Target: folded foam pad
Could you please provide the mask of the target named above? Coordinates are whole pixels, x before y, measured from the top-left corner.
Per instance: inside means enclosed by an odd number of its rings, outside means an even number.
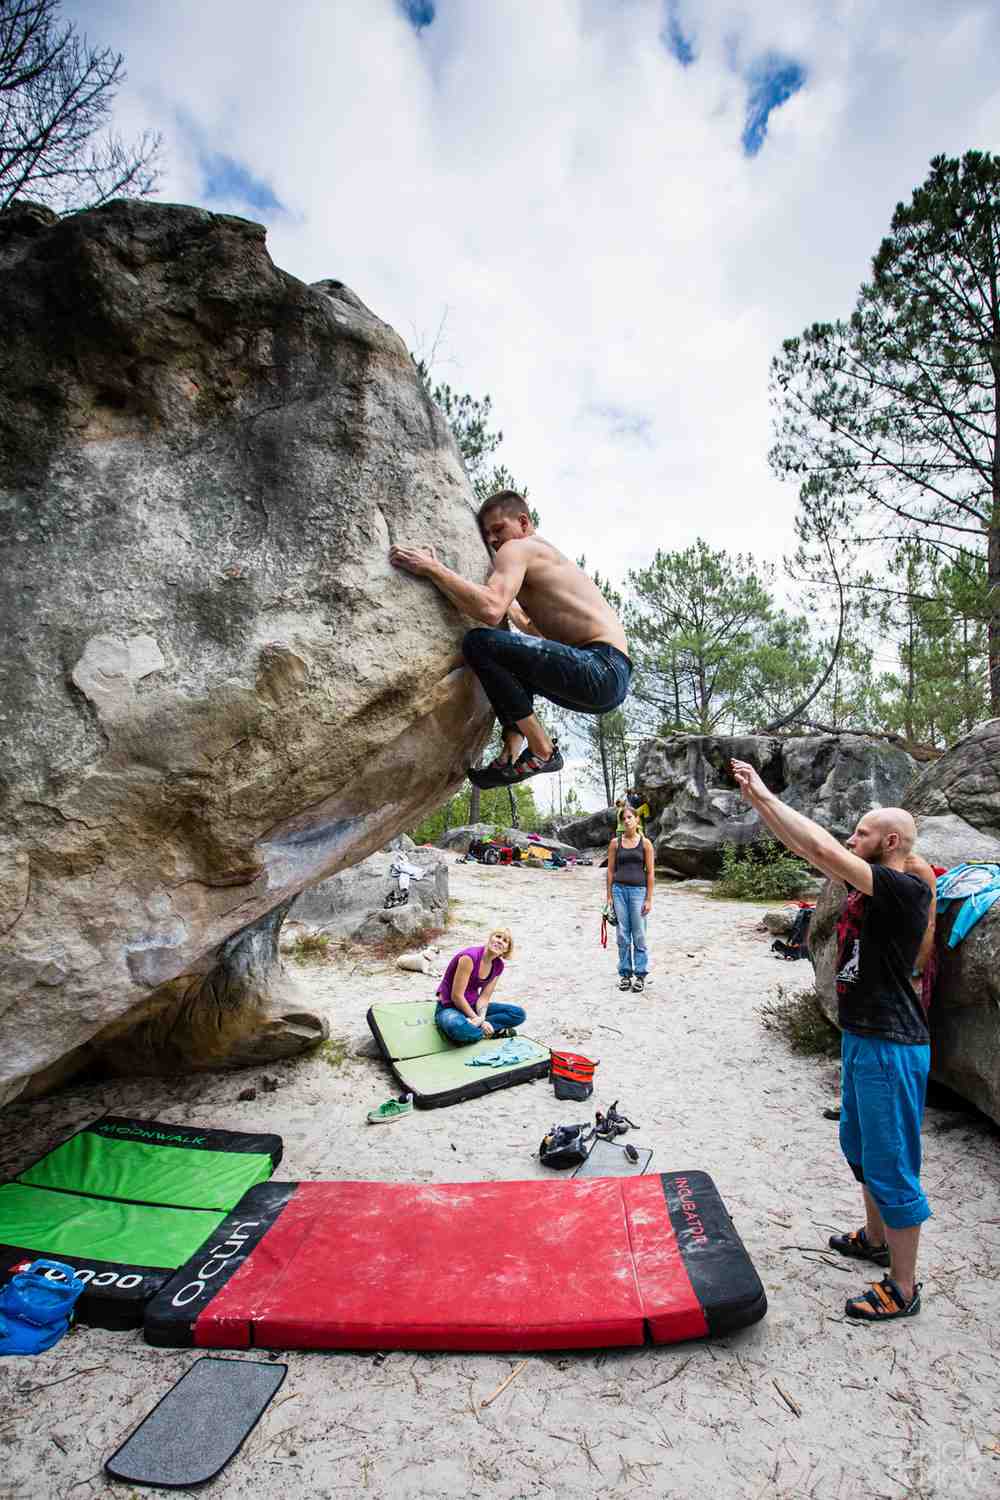
[[[133,1483],[162,1487],[186,1487],[201,1484],[215,1477],[243,1444],[285,1378],[287,1366],[282,1364],[204,1357],[193,1363],[104,1466],[110,1476]]]
[[[549,1068],[549,1049],[520,1035],[517,1040],[534,1049],[532,1058],[495,1067],[475,1066],[476,1057],[493,1051],[497,1044],[492,1038],[462,1046],[450,1042],[435,1025],[436,1001],[379,1004],[368,1009],[367,1020],[380,1051],[404,1091],[412,1094],[417,1108],[432,1108],[452,1104],[495,1090],[546,1076]]]
[[[88,1285],[76,1309],[80,1320],[113,1329],[141,1324],[144,1303],[171,1273],[211,1237],[225,1216],[249,1188],[268,1179],[281,1158],[282,1144],[279,1136],[207,1129],[107,1116],[78,1132],[0,1188],[0,1276],[24,1262],[42,1255],[68,1263]]]
[[[764,1289],[710,1177],[694,1171],[633,1178],[418,1185],[365,1182],[268,1183],[251,1190],[216,1232],[212,1244],[182,1267],[147,1306],[146,1341],[162,1346],[462,1350],[526,1350],[666,1343],[730,1332],[758,1320],[767,1311]]]

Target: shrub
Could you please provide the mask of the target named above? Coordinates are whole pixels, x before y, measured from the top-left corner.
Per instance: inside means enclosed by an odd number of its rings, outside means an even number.
[[[331,935],[323,931],[302,933],[295,940],[289,951],[290,955],[295,962],[302,964],[326,962],[332,958],[331,947]]]
[[[727,845],[723,851],[721,874],[715,884],[715,894],[729,898],[744,900],[774,900],[795,896],[807,886],[812,877],[808,866],[773,840],[761,840],[745,846]]]
[[[765,1029],[782,1036],[794,1053],[822,1057],[837,1057],[840,1052],[840,1032],[828,1019],[823,1011],[815,988],[792,994],[778,984],[776,997],[760,1006],[757,1012]]]

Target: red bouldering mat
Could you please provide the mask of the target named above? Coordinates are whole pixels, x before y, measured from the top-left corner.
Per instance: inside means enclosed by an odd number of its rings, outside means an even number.
[[[421,1185],[350,1182],[265,1183],[250,1190],[199,1254],[182,1267],[146,1308],[145,1337],[151,1344],[210,1348],[484,1350],[566,1349],[665,1343],[728,1333],[761,1319],[767,1309],[764,1289],[710,1176],[693,1171],[637,1178]]]

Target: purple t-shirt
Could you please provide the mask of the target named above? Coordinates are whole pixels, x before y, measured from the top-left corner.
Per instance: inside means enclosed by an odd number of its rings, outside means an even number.
[[[454,1004],[452,992],[455,973],[461,957],[469,957],[472,962],[472,973],[466,988],[464,998],[474,1010],[482,992],[489,983],[500,976],[504,969],[504,962],[498,957],[494,957],[488,976],[484,979],[480,977],[479,967],[485,951],[484,945],[459,951],[449,962],[437,992],[438,1000],[441,1005],[450,1006]]]

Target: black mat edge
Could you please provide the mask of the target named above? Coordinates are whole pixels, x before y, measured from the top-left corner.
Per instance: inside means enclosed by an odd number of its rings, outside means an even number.
[[[454,1104],[500,1089],[548,1076],[550,1062],[547,1058],[501,1073],[494,1073],[489,1069],[482,1070],[488,1077],[473,1077],[470,1082],[458,1088],[445,1090],[434,1093],[424,1093],[411,1089],[399,1073],[393,1061],[389,1060],[390,1067],[401,1088],[413,1094],[413,1102],[416,1108],[431,1109]]]
[[[22,1173],[30,1171],[63,1145],[82,1134],[93,1133],[120,1139],[143,1139],[139,1134],[130,1136],[128,1132],[143,1131],[184,1137],[180,1139],[145,1142],[166,1147],[174,1146],[187,1149],[224,1150],[237,1154],[261,1154],[271,1156],[273,1171],[281,1162],[283,1151],[283,1138],[274,1134],[239,1132],[213,1128],[199,1128],[159,1121],[109,1115],[99,1117],[59,1140],[21,1168],[13,1178],[7,1180],[20,1182]],[[36,1187],[45,1186],[31,1183],[22,1185]],[[78,1189],[62,1189],[73,1192]]]
[[[194,1255],[175,1271],[146,1306],[143,1326],[146,1343],[160,1347],[192,1347],[196,1319],[253,1251],[278,1219],[299,1186],[297,1182],[276,1182],[272,1180],[249,1189]]]
[[[173,1273],[173,1267],[161,1268],[90,1259],[61,1253],[57,1254],[3,1244],[0,1248],[0,1283],[22,1263],[29,1264],[41,1258],[59,1260],[87,1279],[87,1289],[74,1305],[75,1322],[109,1331],[121,1331],[142,1326],[145,1304],[154,1296]],[[93,1288],[92,1281],[98,1276],[115,1278],[107,1285]],[[137,1285],[123,1288],[117,1283],[133,1277],[139,1277]]]
[[[236,1455],[254,1430],[283,1384],[287,1375],[288,1365],[282,1362],[224,1358],[218,1355],[204,1355],[192,1362],[187,1371],[173,1383],[156,1404],[133,1429],[105,1463],[104,1469],[112,1477],[133,1484],[138,1484],[154,1488],[183,1489],[207,1483],[214,1479]],[[175,1483],[161,1481],[156,1485],[152,1481],[135,1477],[116,1470],[112,1467],[114,1461],[145,1423],[151,1418],[162,1403],[178,1388],[191,1372],[206,1359],[228,1364],[250,1364],[263,1365],[275,1371],[281,1370],[281,1377],[251,1424],[217,1469],[200,1480]]]
[[[689,1279],[705,1315],[709,1337],[718,1337],[759,1322],[768,1309],[765,1289],[713,1179],[704,1171],[692,1170],[659,1174],[665,1203]]]

